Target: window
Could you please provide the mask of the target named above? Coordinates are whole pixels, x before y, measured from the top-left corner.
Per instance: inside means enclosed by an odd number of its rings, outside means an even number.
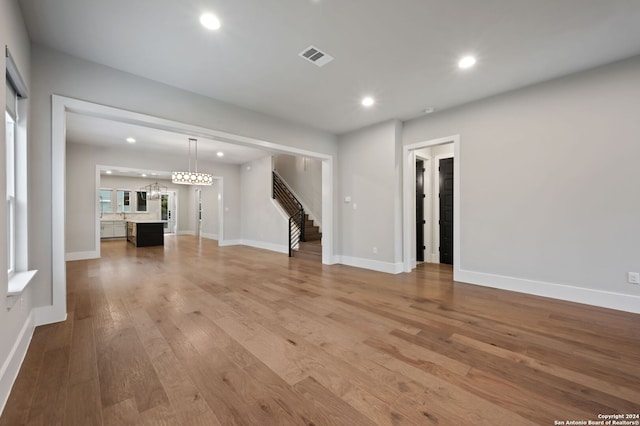
[[[14,119],[7,108],[6,117],[6,145],[5,149],[6,157],[6,191],[7,227],[6,231],[7,239],[7,260],[8,274],[10,279],[15,273],[16,241],[16,193],[15,170],[15,133],[14,135],[15,123]]]
[[[147,212],[147,192],[145,191],[138,191],[136,192],[137,196],[136,212]]]
[[[118,213],[128,213],[132,211],[131,206],[131,191],[127,190],[117,190],[116,193],[117,208],[116,211]]]
[[[6,161],[3,167],[6,180],[6,237],[8,282],[7,295],[7,309],[12,308],[22,292],[38,271],[28,269],[28,215],[27,206],[28,202],[27,169],[27,117],[28,105],[23,101],[27,96],[26,86],[7,47],[5,51],[6,67],[6,82],[5,117],[6,129],[4,146]]]
[[[100,200],[100,208],[101,218],[104,213],[113,213],[112,200],[112,190],[108,189],[100,189],[99,202]]]

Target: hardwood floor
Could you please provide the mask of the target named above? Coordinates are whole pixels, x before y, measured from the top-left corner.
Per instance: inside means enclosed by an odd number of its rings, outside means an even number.
[[[248,247],[217,247],[216,241],[170,236],[163,247],[135,248],[123,241],[103,242],[101,260],[68,262],[68,321],[37,328],[13,391],[0,420],[0,425],[41,424],[90,425],[158,424],[177,425],[531,425],[553,425],[555,420],[598,420],[598,414],[640,413],[640,329],[637,315],[452,282],[451,267],[422,264],[416,272],[394,276],[340,265],[331,266]]]

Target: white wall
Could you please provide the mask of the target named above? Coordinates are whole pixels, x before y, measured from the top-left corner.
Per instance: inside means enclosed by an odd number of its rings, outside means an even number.
[[[388,272],[399,272],[401,257],[401,225],[399,157],[398,149],[400,145],[399,132],[402,124],[393,120],[345,134],[339,137],[339,197],[338,204],[340,228],[339,236],[343,263],[366,267]],[[351,202],[345,202],[345,197],[351,197]]]
[[[287,155],[276,155],[274,158],[274,168],[285,181],[298,197],[305,208],[306,212],[316,221],[316,225],[321,225],[322,221],[322,162],[311,158]]]
[[[96,207],[96,165],[100,165],[147,170],[166,171],[182,168],[184,162],[182,158],[155,152],[135,151],[120,148],[116,149],[82,144],[67,143],[67,168],[66,253],[93,251],[95,246],[96,218],[99,214]],[[240,166],[210,162],[199,158],[199,167],[223,179],[225,193],[223,202],[225,207],[224,226],[225,239],[239,239],[241,234],[240,211]],[[167,181],[164,185],[178,192],[178,232],[191,233],[195,232],[195,205],[193,187],[182,185],[173,185]],[[203,233],[217,235],[217,197],[220,184],[217,179],[214,185],[203,188],[204,215],[203,220]],[[140,179],[140,183],[131,189],[138,189],[146,184],[154,182],[156,179]],[[107,181],[111,179],[120,182],[117,177],[103,177]]]
[[[464,280],[532,292],[544,288],[545,294],[576,298],[589,303],[599,304],[613,293],[612,299],[621,305],[634,303],[638,312],[639,299],[615,298],[615,294],[640,296],[640,286],[627,284],[626,271],[640,271],[640,222],[637,217],[640,207],[637,166],[640,155],[640,56],[632,59],[470,104],[462,107],[405,123],[403,143],[410,144],[454,134],[460,134],[461,236],[461,267]]]
[[[272,160],[270,155],[260,159],[241,165],[242,236],[242,242],[247,245],[284,252],[288,252],[288,218],[272,197]]]
[[[32,80],[33,89],[32,106],[33,119],[31,129],[34,143],[30,151],[31,175],[34,196],[30,219],[36,244],[32,244],[30,253],[40,272],[34,296],[37,305],[51,305],[52,283],[51,220],[50,215],[51,197],[49,188],[51,180],[51,95],[55,94],[204,127],[334,156],[337,152],[336,139],[334,135],[231,105],[70,56],[35,44],[32,48],[33,75]],[[236,188],[225,183],[225,200],[238,195],[239,184]],[[239,212],[230,207],[228,215],[239,219]],[[238,238],[229,234],[227,238]],[[230,222],[225,216],[225,224]]]
[[[6,273],[0,273],[0,413],[3,408],[31,337],[34,325],[32,295],[34,288],[33,282],[26,288],[22,295],[22,302],[18,301],[11,309],[7,310],[7,293],[8,285]],[[15,0],[3,0],[0,4],[0,47],[8,46],[31,96],[33,88],[30,77],[30,44],[26,29],[23,24],[21,12]],[[0,126],[0,200],[6,200],[5,149],[6,144],[5,135],[5,121],[3,116]],[[1,208],[0,213],[0,271],[7,271],[7,261],[6,208]],[[5,79],[6,71],[3,51],[2,70],[3,80],[0,85],[0,99],[4,100],[6,96],[6,84]],[[30,99],[26,99],[24,109],[28,110]],[[28,134],[29,144],[33,142]],[[31,121],[32,117],[27,117],[27,121]],[[31,267],[34,262],[29,261]]]
[[[212,187],[203,187],[202,196],[202,211],[201,236],[206,238],[219,239],[218,220],[218,210],[219,200],[218,202],[220,184],[219,180],[214,180]]]

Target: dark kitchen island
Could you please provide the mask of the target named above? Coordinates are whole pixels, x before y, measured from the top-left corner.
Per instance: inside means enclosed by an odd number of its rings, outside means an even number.
[[[127,241],[133,244],[137,247],[156,246],[164,246],[164,222],[160,221],[127,221]]]

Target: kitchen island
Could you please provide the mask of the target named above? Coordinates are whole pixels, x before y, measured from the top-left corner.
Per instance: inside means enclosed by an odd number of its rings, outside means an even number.
[[[140,247],[164,245],[164,222],[160,221],[127,221],[127,241],[131,243],[136,247]]]

